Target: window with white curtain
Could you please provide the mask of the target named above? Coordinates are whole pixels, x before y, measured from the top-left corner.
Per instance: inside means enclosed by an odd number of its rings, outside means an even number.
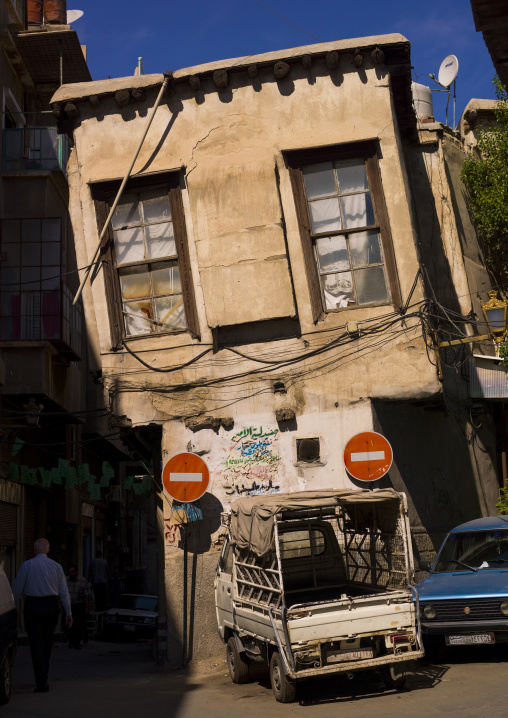
[[[382,248],[374,214],[370,190],[364,161],[354,159],[305,165],[302,168],[305,189],[314,244],[316,261],[326,309],[339,309],[354,305],[387,303],[389,296]]]
[[[311,295],[314,318],[318,318],[321,313],[369,305],[379,305],[398,301],[399,292],[390,233],[375,145],[370,142],[287,153]]]

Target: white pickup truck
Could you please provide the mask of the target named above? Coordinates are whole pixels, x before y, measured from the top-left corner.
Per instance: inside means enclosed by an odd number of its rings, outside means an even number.
[[[294,700],[297,682],[310,677],[341,672],[349,674],[366,669],[379,669],[388,688],[403,688],[408,662],[423,655],[419,623],[418,598],[410,582],[413,575],[413,561],[405,495],[390,489],[375,490],[331,490],[262,496],[240,499],[232,504],[229,530],[222,549],[215,582],[216,608],[219,634],[226,645],[228,667],[233,683],[243,683],[249,681],[249,666],[253,661],[269,665],[272,689],[277,700],[284,703]]]

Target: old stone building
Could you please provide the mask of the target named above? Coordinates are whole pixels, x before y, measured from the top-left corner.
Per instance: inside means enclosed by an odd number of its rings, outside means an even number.
[[[101,366],[105,400],[113,415],[153,460],[159,535],[160,651],[166,656],[165,619],[168,623],[167,655],[172,665],[180,663],[182,648],[182,546],[170,499],[162,488],[160,468],[174,454],[191,451],[206,459],[211,483],[200,503],[203,518],[189,525],[189,582],[191,654],[203,656],[222,650],[215,636],[213,582],[221,515],[237,496],[319,488],[352,488],[359,485],[345,470],[342,451],[349,438],[360,431],[375,430],[391,441],[395,459],[389,475],[372,486],[391,485],[408,493],[417,554],[428,558],[449,526],[494,511],[498,492],[494,422],[486,405],[468,399],[467,344],[440,353],[439,369],[434,344],[447,338],[485,333],[479,302],[492,287],[467,213],[458,177],[465,150],[460,135],[431,119],[418,122],[412,102],[409,41],[398,34],[315,45],[188,68],[166,75],[149,75],[62,86],[51,100],[61,130],[74,138],[69,164],[70,208],[79,267],[94,264],[83,293],[86,321],[95,359]],[[109,225],[103,231],[164,82],[168,84]],[[491,342],[476,345],[475,352],[493,353]],[[99,235],[104,234],[96,263]]]

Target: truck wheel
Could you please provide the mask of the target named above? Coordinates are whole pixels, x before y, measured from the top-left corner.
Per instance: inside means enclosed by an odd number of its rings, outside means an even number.
[[[396,676],[395,671],[395,667],[392,665],[383,665],[380,670],[382,679],[385,685],[388,689],[392,689],[399,690],[403,689],[406,683],[406,676]]]
[[[8,703],[11,693],[11,672],[10,663],[7,655],[6,655],[0,668],[0,705]]]
[[[249,678],[249,664],[238,650],[235,638],[231,636],[228,641],[226,649],[227,659],[227,664],[232,682],[236,684],[242,684],[248,682]]]
[[[288,678],[285,673],[284,668],[280,654],[276,650],[272,655],[270,662],[270,676],[271,684],[275,699],[279,702],[284,703],[289,703],[294,701],[296,693],[296,683]]]

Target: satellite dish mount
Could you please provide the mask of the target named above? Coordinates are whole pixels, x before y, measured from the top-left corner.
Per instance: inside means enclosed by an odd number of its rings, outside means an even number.
[[[429,77],[435,81],[442,89],[432,88],[433,91],[449,93],[446,108],[446,123],[448,126],[448,109],[451,96],[451,86],[453,83],[453,129],[456,129],[455,121],[456,107],[456,78],[458,73],[459,63],[457,57],[454,55],[448,55],[442,62],[438,74],[437,81],[434,74],[430,74]]]

